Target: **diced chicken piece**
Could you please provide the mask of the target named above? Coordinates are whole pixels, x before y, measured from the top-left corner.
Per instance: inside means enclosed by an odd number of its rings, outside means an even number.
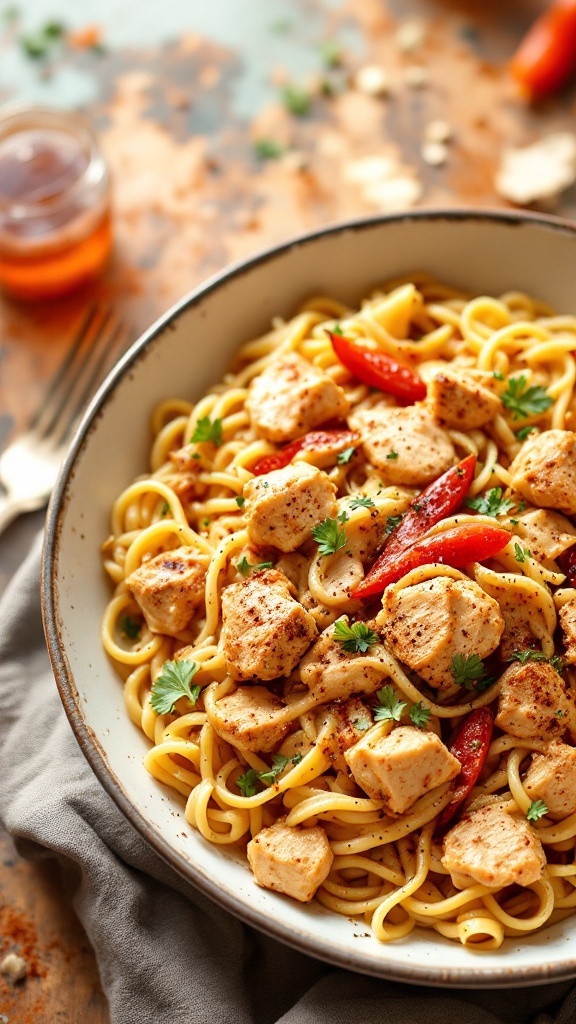
[[[205,579],[209,558],[194,548],[180,547],[160,554],[145,562],[126,578],[126,584],[140,607],[149,628],[153,632],[176,636],[183,632],[189,624],[194,614],[204,600]]]
[[[507,668],[500,679],[500,690],[495,724],[505,732],[518,738],[538,739],[552,739],[562,737],[567,730],[576,740],[576,706],[559,673],[549,663],[529,661],[525,664],[513,663]]]
[[[283,573],[271,569],[255,573],[241,583],[231,584],[222,591],[223,647],[228,672],[237,680],[270,680],[290,674],[317,635],[315,620],[293,597],[293,587]]]
[[[437,371],[428,385],[428,403],[432,414],[441,426],[467,431],[480,427],[492,421],[501,410],[501,402],[490,386],[494,378],[492,374],[466,369],[455,368]]]
[[[573,599],[560,608],[559,615],[559,619],[564,647],[564,656],[566,661],[572,665],[576,665],[576,599]]]
[[[332,719],[334,731],[331,736],[329,749],[324,751],[331,757],[337,771],[346,771],[347,765],[342,755],[352,746],[362,738],[366,732],[373,724],[373,718],[372,709],[356,696],[341,702],[337,700],[328,706],[327,711]]]
[[[554,560],[576,543],[576,528],[563,514],[547,509],[535,509],[518,516],[518,524],[515,531],[522,539],[534,558],[543,563]]]
[[[533,801],[542,800],[547,808],[547,813],[551,818],[559,820],[576,812],[576,748],[559,741],[552,741],[545,753],[533,753],[530,766],[524,780],[524,788]]]
[[[314,645],[302,660],[300,668],[300,677],[321,703],[336,700],[343,700],[357,693],[369,694],[375,692],[382,684],[382,680],[389,673],[382,662],[383,652],[382,646],[374,645],[367,653],[349,653],[344,650],[341,643],[334,638],[334,626],[330,625],[322,633]]]
[[[279,443],[293,440],[310,430],[332,419],[345,416],[348,412],[349,404],[343,389],[322,369],[296,353],[289,353],[280,357],[265,368],[263,372],[252,381],[246,405],[253,426],[259,435],[272,442]]]
[[[374,736],[368,733],[344,754],[356,782],[372,799],[383,800],[392,814],[401,814],[414,804],[422,795],[451,780],[459,774],[461,767],[460,763],[433,732],[424,732],[414,726],[399,726],[386,736]]]
[[[254,685],[250,686],[239,686],[235,692],[220,699],[216,704],[215,716],[210,717],[211,724],[220,737],[238,748],[255,752],[272,750],[282,741],[288,730],[289,725],[278,720],[285,707],[284,703],[265,687]]]
[[[349,417],[349,426],[360,434],[364,453],[367,459],[381,471],[385,483],[422,487],[435,479],[455,463],[455,452],[451,441],[445,430],[437,424],[425,408],[418,406],[398,407],[390,408],[381,405],[373,408],[360,410]]]
[[[511,480],[511,487],[521,493],[526,500],[539,507],[556,509],[568,515],[576,515],[576,433],[568,430],[554,429],[529,437],[510,466]]]
[[[433,687],[440,690],[452,687],[455,682],[450,668],[456,653],[467,657],[474,654],[483,659],[497,649],[504,627],[504,622],[497,602],[472,581],[452,579],[448,577],[437,577],[397,591],[385,591],[382,610],[376,618],[387,643],[396,657],[415,671]]]
[[[308,827],[297,826],[289,827],[282,818],[271,826],[262,830],[247,844],[247,857],[256,881],[261,886],[288,895],[302,902],[309,902],[329,873],[333,862],[333,855],[325,832],[320,826]]]
[[[336,487],[324,472],[304,462],[300,462],[250,480],[244,487],[245,502],[243,509],[248,535],[254,544],[264,546],[272,545],[284,552],[295,552],[311,535],[312,528],[326,518],[334,518],[337,512]]]
[[[502,887],[514,884],[527,887],[540,879],[546,863],[546,858],[540,841],[535,831],[525,819],[513,817],[497,806],[486,805],[468,814],[445,835],[442,863],[451,875],[456,888],[465,888],[471,880],[490,887]]]

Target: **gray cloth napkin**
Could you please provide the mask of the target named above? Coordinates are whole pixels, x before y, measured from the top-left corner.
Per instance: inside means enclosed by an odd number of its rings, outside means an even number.
[[[32,858],[56,857],[78,914],[96,954],[104,990],[109,1001],[112,1024],[381,1024],[552,1024],[572,1024],[576,1019],[576,992],[568,983],[510,991],[465,991],[412,987],[333,968],[267,938],[217,907],[160,860],[128,822],[98,782],[76,742],[60,702],[45,649],[39,602],[40,537],[0,601],[0,817],[22,855]]]

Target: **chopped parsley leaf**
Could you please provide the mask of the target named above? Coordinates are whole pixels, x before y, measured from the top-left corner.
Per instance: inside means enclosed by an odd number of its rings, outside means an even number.
[[[527,379],[524,374],[514,378],[509,378],[507,390],[501,396],[502,402],[511,414],[513,419],[520,419],[543,413],[553,404],[553,400],[548,394],[545,388],[539,385],[527,386]]]
[[[245,577],[251,572],[256,572],[271,568],[274,564],[270,561],[265,561],[260,563],[254,564],[249,563],[245,555],[237,562],[236,569]]]
[[[424,704],[420,701],[412,707],[409,713],[409,716],[413,724],[419,728],[424,728],[430,719],[431,713],[430,709],[424,706]]]
[[[540,799],[535,801],[532,801],[526,815],[527,820],[535,822],[539,820],[543,816],[547,814],[548,808],[544,802]]]
[[[395,528],[399,525],[402,520],[403,516],[401,514],[396,516],[388,516],[386,521],[385,534],[388,535],[392,533]]]
[[[349,502],[350,509],[356,509],[362,507],[375,507],[375,504],[372,498],[366,495],[361,495],[353,497]]]
[[[514,507],[514,501],[502,498],[503,491],[501,487],[495,487],[487,491],[485,495],[467,499],[465,502],[466,506],[473,509],[481,514],[493,517],[506,514]]]
[[[516,559],[520,563],[525,563],[527,559],[531,557],[531,553],[529,549],[523,548],[520,544],[516,543],[514,545],[514,551]]]
[[[302,759],[302,754],[298,753],[291,758],[288,758],[283,755],[278,754],[274,754],[272,758],[272,767],[267,771],[258,773],[258,778],[263,782],[269,785],[274,783],[278,774],[286,768],[288,764],[297,765]]]
[[[256,795],[257,774],[255,768],[249,768],[246,773],[240,776],[236,780],[237,785],[244,797],[250,797]]]
[[[306,117],[309,113],[311,108],[312,100],[311,94],[304,88],[296,84],[292,83],[284,87],[281,94],[283,103],[288,112],[297,117]]]
[[[520,441],[524,441],[529,435],[532,432],[537,429],[533,426],[529,425],[520,429],[516,434],[517,439]]]
[[[398,452],[392,450],[386,455],[386,459],[391,460],[396,460],[399,456],[398,457]]]
[[[356,451],[356,447],[352,446],[345,449],[337,455],[337,462],[340,466],[349,463]],[[333,333],[337,333],[336,331]]]
[[[236,503],[239,508],[242,508],[245,503],[245,499],[242,495],[238,495],[234,498]]]
[[[374,718],[376,722],[389,720],[400,721],[404,710],[406,706],[406,702],[400,701],[393,686],[387,685],[377,691],[376,696],[378,700],[378,704],[375,709]]]
[[[129,616],[124,616],[119,623],[121,634],[130,639],[136,640],[140,636],[141,630],[141,623]]]
[[[343,332],[339,324],[335,324],[332,330],[332,333],[341,336],[343,336]]]
[[[463,686],[468,690],[477,689],[480,693],[494,683],[494,679],[487,677],[485,671],[484,664],[477,654],[466,656],[460,653],[456,653],[452,659],[451,670],[456,685]]]
[[[185,659],[164,662],[160,673],[156,678],[151,689],[150,702],[153,708],[160,714],[166,714],[172,711],[176,703],[181,697],[185,696],[195,705],[201,690],[197,684],[190,688],[190,682],[199,668],[198,664]]]
[[[202,417],[197,422],[193,433],[191,437],[191,442],[213,442],[216,446],[220,446],[223,440],[222,435],[222,419],[216,419],[212,422],[209,417]]]
[[[312,529],[312,536],[319,546],[318,550],[320,555],[324,556],[334,554],[344,546],[347,540],[345,530],[336,519],[327,518]]]
[[[504,381],[505,379],[504,375],[500,372],[500,371],[497,370],[493,371],[493,378],[499,381]]]
[[[549,658],[540,650],[527,649],[523,650],[516,650],[508,659],[509,662],[516,661],[523,665],[530,661],[539,662],[548,662],[558,673],[562,672],[565,666],[563,660],[559,655],[555,654]]]
[[[258,158],[262,160],[266,160],[277,159],[286,152],[286,146],[282,143],[272,138],[263,137],[255,141],[254,146],[254,150]]]
[[[365,653],[374,644],[378,642],[378,635],[362,622],[354,622],[351,626],[343,617],[334,623],[333,637],[342,645],[342,649],[350,653]]]

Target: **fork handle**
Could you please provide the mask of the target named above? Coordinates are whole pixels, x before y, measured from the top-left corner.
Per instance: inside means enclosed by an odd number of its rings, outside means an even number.
[[[22,513],[35,510],[39,507],[38,502],[16,501],[8,496],[0,494],[0,535],[4,532],[9,525]]]

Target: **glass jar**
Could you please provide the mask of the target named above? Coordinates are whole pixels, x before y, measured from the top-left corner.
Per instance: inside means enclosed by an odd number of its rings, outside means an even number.
[[[38,300],[62,296],[97,279],[104,269],[111,251],[112,234],[109,172],[91,126],[79,115],[55,108],[32,106],[7,106],[0,109],[0,287],[17,299]]]

